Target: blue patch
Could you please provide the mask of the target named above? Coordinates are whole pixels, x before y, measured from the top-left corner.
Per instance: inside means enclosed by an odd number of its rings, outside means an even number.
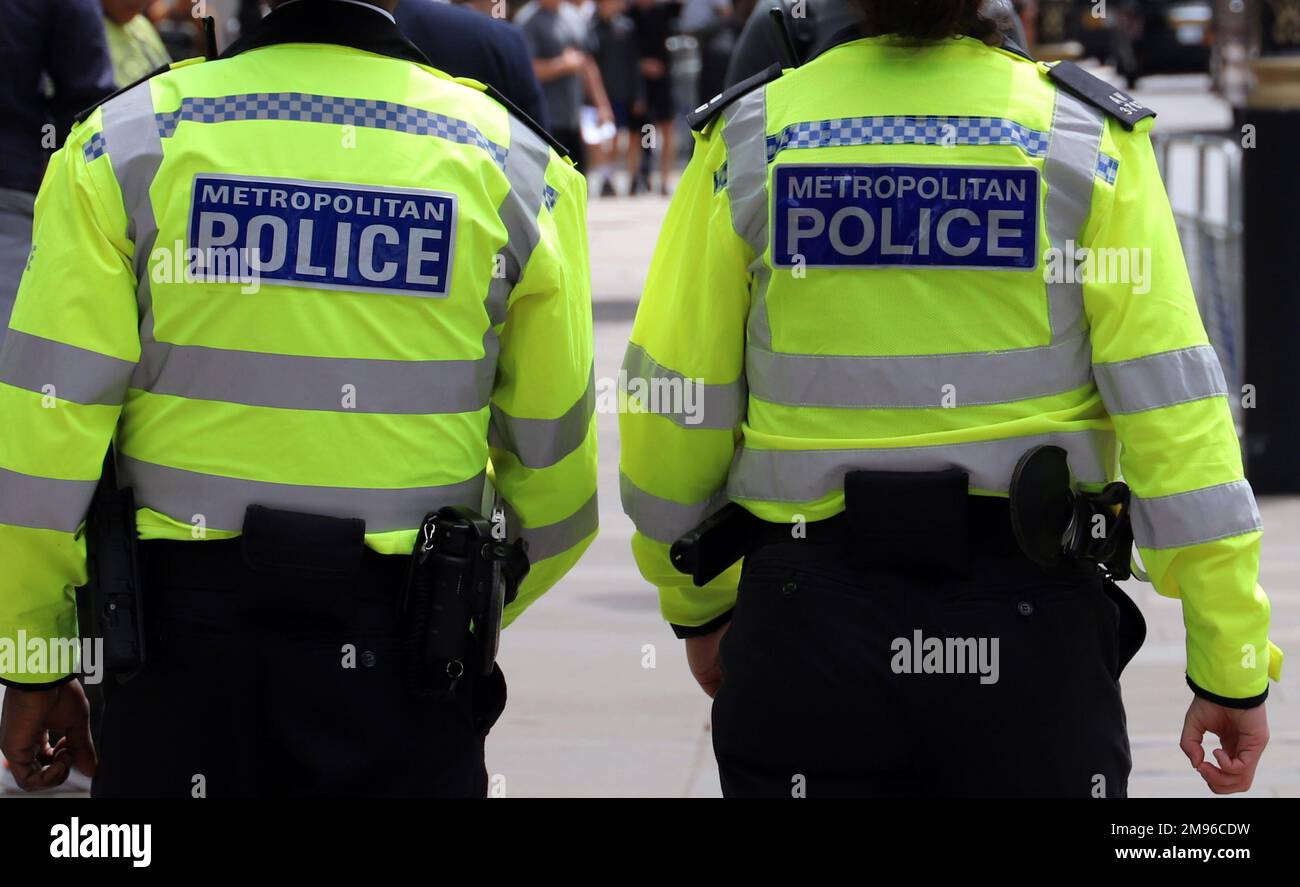
[[[188,241],[197,258],[197,274],[238,263],[240,268],[249,268],[260,280],[307,288],[444,298],[448,293],[457,211],[456,195],[444,192],[277,179],[198,175],[194,179]]]
[[[1035,169],[1015,167],[960,167],[833,164],[816,165],[788,164],[775,167],[773,182],[772,262],[774,267],[869,267],[888,266],[1031,270],[1038,265],[1038,173]]]

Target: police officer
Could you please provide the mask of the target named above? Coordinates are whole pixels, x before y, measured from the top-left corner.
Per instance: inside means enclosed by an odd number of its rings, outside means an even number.
[[[452,672],[436,694],[413,693],[400,602],[421,518],[446,505],[481,511],[491,473],[506,533],[526,541],[532,569],[503,618],[507,624],[570,569],[596,533],[596,453],[584,180],[548,139],[479,84],[437,72],[396,29],[388,1],[295,0],[282,4],[218,60],[182,62],[126,89],[87,114],[51,165],[36,204],[35,245],[0,359],[0,637],[28,653],[4,659],[3,752],[24,789],[58,785],[72,766],[95,768],[82,692],[64,658],[34,655],[78,636],[72,592],[87,576],[81,525],[111,439],[118,486],[135,496],[144,635],[144,666],[107,678],[94,791],[97,795],[486,794],[483,739],[505,702],[500,670]],[[81,667],[97,665],[92,644]]]
[[[860,25],[860,7],[852,0],[766,0],[757,4],[745,22],[728,64],[725,83],[729,88],[785,59],[784,36],[775,28],[771,19],[772,10],[779,9],[783,12],[786,31],[800,60],[808,61],[824,49],[843,41],[847,35],[856,36]],[[997,25],[1004,38],[1022,49],[1029,48],[1023,25],[1010,0],[985,0],[981,11]]]
[[[1239,457],[1223,376],[1201,323],[1147,132],[1154,113],[1073,65],[1045,66],[1006,48],[972,0],[919,4],[861,0],[865,33],[782,75],[776,66],[692,115],[697,147],[664,223],[625,359],[631,402],[621,421],[623,506],[638,527],[632,546],[643,575],[660,589],[662,614],[685,640],[693,673],[713,699],[714,744],[724,791],[731,795],[1125,795],[1131,760],[1117,675],[1143,636],[1140,615],[1109,577],[1128,568],[1127,547],[1105,573],[1098,558],[1065,557],[1066,507],[1091,502],[1120,469],[1131,490],[1131,527],[1155,589],[1184,602],[1190,703],[1180,746],[1215,793],[1247,790],[1268,737],[1264,701],[1282,655],[1268,640],[1269,604],[1256,583],[1261,521]],[[730,502],[754,523],[720,534],[748,556],[701,588],[675,569],[670,545]],[[693,384],[702,407],[689,417],[635,393]],[[1098,540],[1121,530],[1121,486],[1093,513]],[[1209,731],[1224,745],[1207,761],[1200,744]],[[1029,542],[1054,545],[1050,559]]]

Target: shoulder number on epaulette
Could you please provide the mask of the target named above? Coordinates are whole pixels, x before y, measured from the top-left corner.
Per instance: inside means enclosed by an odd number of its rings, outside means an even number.
[[[686,115],[686,121],[689,127],[696,131],[702,131],[716,116],[737,99],[757,88],[780,77],[783,69],[779,63],[774,63],[767,68],[748,78],[737,83]]]
[[[1132,130],[1135,124],[1146,118],[1156,116],[1156,112],[1145,106],[1123,91],[1089,73],[1073,62],[1061,61],[1047,69],[1048,78],[1078,97],[1099,108],[1118,120],[1127,129]]]

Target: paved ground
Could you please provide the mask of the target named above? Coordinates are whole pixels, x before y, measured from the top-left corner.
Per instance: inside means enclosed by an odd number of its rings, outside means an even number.
[[[719,794],[708,728],[709,703],[688,674],[680,646],[659,618],[655,594],[637,575],[629,551],[631,528],[617,501],[617,417],[600,415],[602,533],[578,569],[508,631],[501,659],[510,683],[511,702],[489,743],[489,767],[507,796],[709,796]],[[1129,589],[1144,611],[1150,627],[1148,641],[1123,678],[1135,760],[1131,791],[1134,796],[1208,796],[1207,792],[1175,744],[1190,695],[1183,682],[1182,627],[1178,603],[1156,596],[1149,587],[1131,583]],[[666,200],[594,200],[590,211],[598,376],[616,375]],[[1300,499],[1265,500],[1261,503],[1266,527],[1262,582],[1273,600],[1274,640],[1300,657]],[[1292,683],[1275,685],[1269,702],[1273,739],[1253,795],[1300,796],[1300,698]],[[1153,78],[1140,95],[1161,112],[1160,127],[1211,128],[1227,125],[1228,116],[1196,78]]]

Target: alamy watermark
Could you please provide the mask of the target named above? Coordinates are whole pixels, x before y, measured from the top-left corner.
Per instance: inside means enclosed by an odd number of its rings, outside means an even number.
[[[646,378],[630,375],[621,369],[617,377],[601,377],[596,380],[596,410],[601,413],[648,413],[679,417],[684,424],[694,426],[703,422],[703,397],[704,383],[702,379],[673,376]]]
[[[150,254],[150,280],[156,284],[191,282],[239,283],[241,293],[254,294],[261,289],[261,272],[265,266],[262,260],[261,250],[255,247],[213,246],[187,248],[178,239],[173,245],[157,247]]]
[[[1063,249],[1053,246],[1044,251],[1044,279],[1046,283],[1091,284],[1130,284],[1133,294],[1142,295],[1149,293],[1151,289],[1152,253],[1151,248],[1095,248],[1079,246],[1072,240],[1067,240]]]
[[[14,637],[0,637],[0,673],[57,676],[80,672],[84,683],[97,684],[102,682],[104,673],[103,638],[53,638],[29,636],[25,630],[19,629]]]
[[[1000,671],[1000,638],[953,638],[925,637],[921,629],[916,629],[911,637],[897,637],[891,643],[891,670],[896,674],[978,674],[982,685],[998,683]]]

